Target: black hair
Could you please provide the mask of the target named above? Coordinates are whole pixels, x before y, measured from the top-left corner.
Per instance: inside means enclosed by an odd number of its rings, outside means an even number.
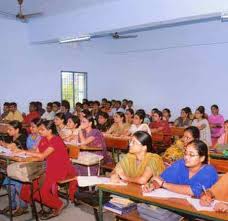
[[[17,103],[13,102],[11,102],[10,105],[11,106],[17,107]]]
[[[126,121],[126,118],[124,113],[119,111],[118,110],[115,114],[119,115],[122,119],[123,117],[123,123],[127,122]]]
[[[57,129],[55,123],[54,125],[54,121],[50,120],[43,120],[39,122],[38,126],[44,125],[47,130],[51,130],[52,132],[52,134],[57,135],[58,135]]]
[[[67,123],[66,118],[64,113],[58,113],[54,116],[59,118],[64,121],[63,122],[65,125]]]
[[[10,103],[8,102],[4,102],[3,106],[10,106]]]
[[[74,116],[69,117],[68,120],[71,119],[73,120],[71,121],[75,122],[73,123],[77,125],[76,129],[77,128],[80,126],[80,120],[78,116],[72,115]]]
[[[134,115],[134,110],[131,108],[130,108],[126,110],[127,113],[127,111],[131,113],[131,115]]]
[[[100,106],[100,102],[96,100],[96,101],[93,102],[93,104],[95,104],[99,106]]]
[[[102,102],[107,102],[108,101],[107,98],[102,98]]]
[[[120,105],[121,107],[121,101],[119,100],[118,99],[115,103]]]
[[[152,139],[149,133],[148,133],[144,131],[138,131],[133,134],[133,135],[144,147],[144,144],[147,148],[147,152],[154,152],[152,144]]]
[[[204,106],[200,106],[197,108],[197,112],[198,110],[203,116],[201,117],[205,118],[205,107]]]
[[[37,112],[38,110],[38,106],[41,104],[37,104],[41,102],[36,102],[32,101],[32,103],[31,101],[29,105],[34,107]],[[42,106],[43,105],[39,106],[42,107]]]
[[[166,111],[168,113],[169,117],[171,117],[171,113],[170,109],[166,108],[164,108],[163,111]]]
[[[98,117],[101,116],[105,118],[105,119],[109,119],[109,117],[108,113],[104,112],[102,112],[102,111],[98,113]]]
[[[188,115],[192,114],[192,112],[191,108],[187,106],[187,107],[184,108],[186,113],[186,111],[190,114]]]
[[[61,102],[55,101],[54,100],[53,105],[55,105],[60,108],[61,104],[59,103]]]
[[[218,105],[214,104],[211,106],[211,110],[213,108],[219,109]]]
[[[144,109],[138,109],[135,114],[140,113],[144,115],[144,119],[146,117],[146,113]]]
[[[190,108],[184,107],[186,108],[182,108],[181,111],[183,111],[187,114],[187,118],[190,118],[191,111]]]
[[[85,118],[90,122],[93,124],[91,126],[94,130],[96,128],[95,123],[95,121],[92,115],[90,114],[88,114],[83,117]]]
[[[140,119],[142,124],[144,121],[145,115],[141,112],[136,112],[135,115],[137,115]]]
[[[22,131],[22,123],[16,120],[12,120],[14,121],[10,121],[9,124],[11,126],[15,129],[18,129],[20,134]]]
[[[52,108],[53,104],[52,102],[48,102],[47,105],[48,106]]]
[[[194,140],[188,144],[188,146],[191,145],[193,145],[197,151],[200,157],[203,157],[204,155],[205,158],[203,162],[201,163],[206,164],[208,164],[208,148],[207,146],[203,141],[199,140]]]
[[[158,114],[159,118],[162,119],[162,115],[163,116],[161,111],[159,110],[154,110],[154,114]]]
[[[159,109],[158,108],[154,108],[150,111],[152,112],[159,111]]]
[[[70,110],[70,105],[69,101],[65,100],[62,100],[61,105],[62,106],[66,108],[68,110]]]
[[[189,132],[192,136],[194,140],[199,140],[200,136],[200,131],[197,127],[193,126],[190,126],[186,128],[185,127],[184,132]]]
[[[226,120],[225,119],[224,124],[228,123],[228,120]]]
[[[34,124],[37,126],[39,125],[42,120],[43,119],[37,118],[34,119],[30,122]]]

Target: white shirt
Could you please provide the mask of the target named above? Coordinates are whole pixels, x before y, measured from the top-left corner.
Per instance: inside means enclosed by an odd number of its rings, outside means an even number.
[[[207,119],[197,120],[199,119],[194,119],[192,123],[192,126],[194,126],[198,127],[203,125],[207,125],[206,126],[204,129],[200,130],[200,140],[201,140],[206,143],[209,148],[212,144],[211,139],[211,133],[209,124]]]
[[[130,133],[133,134],[138,131],[144,131],[150,134],[151,136],[151,131],[148,125],[144,123],[142,124],[141,124],[138,126],[137,126],[134,124],[132,124],[129,130]]]
[[[55,116],[55,112],[54,111],[48,112],[47,111],[40,117],[43,119],[49,120],[53,120]]]

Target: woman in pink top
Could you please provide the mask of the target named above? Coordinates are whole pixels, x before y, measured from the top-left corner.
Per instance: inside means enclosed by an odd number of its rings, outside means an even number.
[[[225,145],[223,144],[228,144],[228,121],[227,119],[224,123],[224,133],[218,138],[217,143],[218,144]]]
[[[223,131],[224,120],[223,116],[219,114],[219,107],[215,104],[211,106],[211,113],[212,113],[208,118],[209,124],[211,129],[212,145],[213,146],[215,145],[219,137],[222,135]]]

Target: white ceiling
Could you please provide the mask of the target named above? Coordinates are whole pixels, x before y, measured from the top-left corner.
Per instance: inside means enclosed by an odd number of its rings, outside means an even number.
[[[116,1],[114,0],[24,0],[23,5],[23,10],[24,14],[34,13],[36,12],[40,12],[44,13],[45,16],[61,14],[66,12],[78,10],[92,6],[106,3],[110,1]],[[17,14],[17,13],[19,9],[18,5],[17,0],[0,0],[0,11],[7,12],[5,13]]]

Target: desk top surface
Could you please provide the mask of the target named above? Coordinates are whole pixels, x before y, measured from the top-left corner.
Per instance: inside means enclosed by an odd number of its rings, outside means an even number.
[[[35,162],[40,161],[39,158],[33,157],[28,157],[24,158],[15,156],[9,156],[2,153],[0,153],[0,159],[13,161],[18,162]]]
[[[163,208],[174,210],[183,213],[191,215],[195,215],[198,217],[204,218],[212,220],[228,220],[228,217],[227,213],[225,214],[215,212],[199,211],[195,209],[189,204],[187,200],[181,199],[164,199],[152,197],[147,197],[142,195],[141,186],[136,184],[130,183],[126,186],[123,186],[107,185],[104,184],[98,185],[98,188],[104,191],[116,194],[121,196],[125,196],[142,202],[152,203],[151,204],[159,206]]]

